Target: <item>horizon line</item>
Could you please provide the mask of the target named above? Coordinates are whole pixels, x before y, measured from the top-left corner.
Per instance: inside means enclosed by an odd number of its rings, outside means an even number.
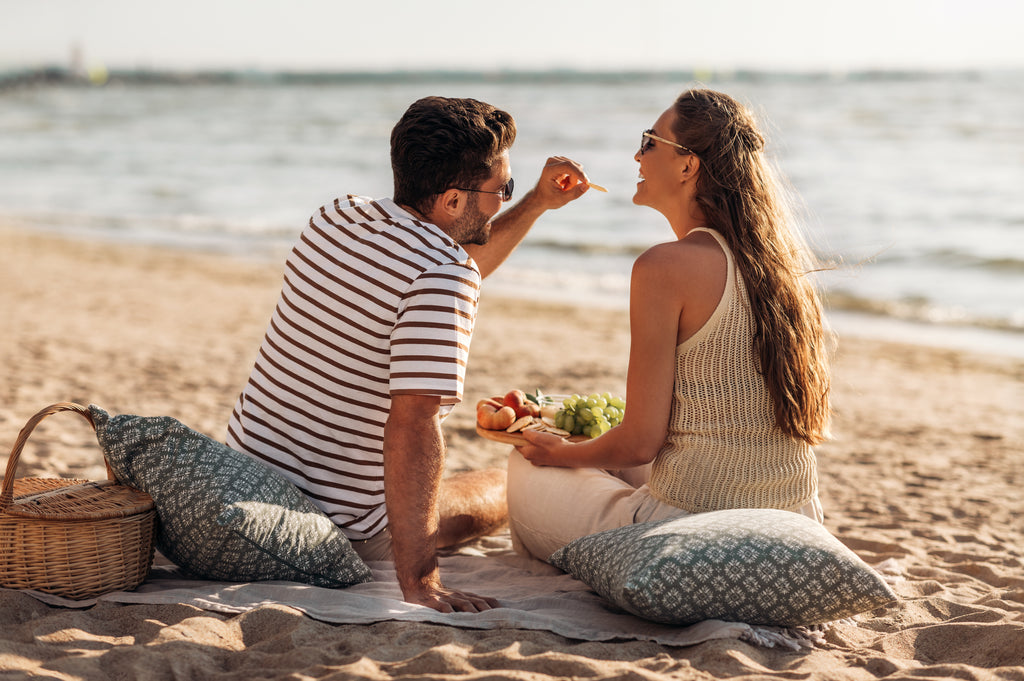
[[[939,76],[976,76],[988,73],[1024,73],[1024,67],[927,67],[792,68],[732,67],[623,68],[619,69],[574,67],[494,68],[413,67],[333,69],[329,68],[201,67],[141,67],[69,66],[51,63],[32,66],[0,66],[0,84],[9,84],[13,81],[55,82],[64,81],[88,81],[99,84],[114,80],[193,81],[197,80],[234,81],[258,80],[307,81],[421,78],[425,77],[501,80],[544,77],[560,78],[564,77],[609,78],[639,77],[649,79],[688,77],[692,79],[765,78],[791,77],[832,79],[865,77],[896,78]]]

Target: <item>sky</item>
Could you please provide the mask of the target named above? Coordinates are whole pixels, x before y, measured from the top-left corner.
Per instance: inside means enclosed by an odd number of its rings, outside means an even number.
[[[585,0],[510,0],[486,2],[463,0],[378,0],[374,3],[339,0],[0,0],[0,69],[69,64],[76,50],[86,67],[125,68],[309,70],[319,71],[433,69],[507,70],[562,69],[605,70],[634,69],[762,69],[807,70],[1024,68],[1024,2],[1013,0]]]

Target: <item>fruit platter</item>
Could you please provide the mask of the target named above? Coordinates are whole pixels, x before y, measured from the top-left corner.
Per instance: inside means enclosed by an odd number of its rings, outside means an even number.
[[[625,400],[609,393],[584,395],[547,395],[538,389],[533,395],[515,388],[504,395],[481,399],[476,406],[476,432],[484,438],[517,446],[527,442],[523,432],[530,431],[550,433],[571,441],[584,441],[601,435],[621,423],[625,408]]]

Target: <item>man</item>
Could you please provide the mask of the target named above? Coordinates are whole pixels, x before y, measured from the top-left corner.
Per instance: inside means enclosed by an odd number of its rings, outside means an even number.
[[[313,216],[287,260],[282,292],[249,380],[235,406],[228,429],[228,445],[266,462],[296,484],[341,528],[365,560],[393,560],[404,599],[445,612],[485,610],[498,604],[492,599],[444,588],[439,575],[435,551],[490,532],[507,518],[504,470],[473,471],[442,480],[446,450],[439,423],[460,400],[482,278],[494,271],[518,245],[541,214],[578,198],[589,188],[580,166],[562,156],[549,159],[536,186],[514,207],[493,218],[514,190],[508,154],[517,130],[510,114],[475,100],[429,97],[413,103],[392,131],[391,154],[395,186],[393,200],[349,197],[322,208]]]

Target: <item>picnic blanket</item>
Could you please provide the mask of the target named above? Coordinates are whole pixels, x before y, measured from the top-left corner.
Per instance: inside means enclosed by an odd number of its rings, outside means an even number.
[[[570,638],[589,641],[642,640],[672,646],[688,646],[714,639],[732,638],[767,647],[783,646],[795,650],[812,646],[821,634],[815,631],[754,626],[748,624],[710,620],[684,627],[661,625],[624,612],[600,598],[582,582],[541,561],[519,556],[512,549],[508,532],[481,539],[439,559],[445,586],[496,598],[502,607],[479,613],[444,613],[403,601],[391,563],[369,563],[375,581],[340,589],[332,589],[279,581],[239,583],[198,580],[183,577],[175,566],[157,561],[148,579],[135,590],[109,593],[93,599],[71,600],[35,591],[25,591],[47,604],[73,608],[87,608],[101,601],[131,604],[186,604],[209,611],[236,614],[273,604],[290,607],[320,621],[341,624],[367,624],[385,621],[425,622],[474,629],[501,629],[514,628],[549,631]]]

